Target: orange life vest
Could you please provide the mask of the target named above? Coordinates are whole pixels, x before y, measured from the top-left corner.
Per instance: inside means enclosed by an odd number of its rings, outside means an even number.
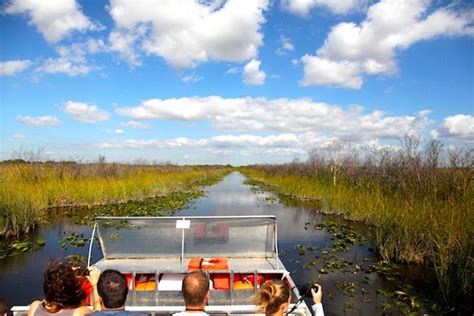
[[[188,270],[192,271],[193,270],[228,270],[228,259],[226,258],[191,258],[188,264]]]
[[[156,290],[156,285],[157,283],[155,274],[138,274],[136,275],[135,284],[135,290],[138,291],[152,291]]]

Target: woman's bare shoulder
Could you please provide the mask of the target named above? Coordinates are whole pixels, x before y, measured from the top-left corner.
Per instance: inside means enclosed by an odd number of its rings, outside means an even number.
[[[76,308],[74,314],[74,316],[86,315],[87,314],[91,313],[92,311],[89,307],[85,306],[81,306],[81,307]]]
[[[41,304],[42,301],[36,300],[32,302],[29,306],[30,306],[28,312],[28,316],[29,316],[33,315],[37,308],[38,308],[39,304]]]

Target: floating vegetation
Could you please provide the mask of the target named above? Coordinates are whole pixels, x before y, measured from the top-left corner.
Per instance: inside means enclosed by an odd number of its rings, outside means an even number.
[[[369,294],[367,290],[365,288],[361,288],[361,294],[362,296],[360,301],[363,303],[371,303],[372,301],[370,297],[367,295]]]
[[[350,261],[342,257],[338,256],[338,252],[348,252],[353,245],[362,243],[364,239],[361,235],[354,231],[347,225],[339,224],[331,222],[324,224],[313,222],[305,222],[305,228],[312,227],[317,230],[325,228],[332,234],[332,242],[330,246],[324,246],[316,247],[310,243],[305,246],[298,244],[294,246],[300,256],[308,255],[308,252],[314,253],[314,258],[309,261],[305,266],[306,268],[317,265],[318,262],[321,262],[320,274],[325,274],[336,271],[358,273],[362,271],[363,262],[355,263]]]
[[[386,291],[382,289],[378,289],[377,292],[385,297],[390,299],[390,301],[384,304],[384,311],[391,309],[395,309],[395,310],[404,312],[405,314],[409,314],[418,311],[421,306],[420,299],[416,296],[400,290]]]
[[[7,249],[7,255],[12,256],[14,256],[27,251],[31,249],[33,245],[34,244],[30,241],[28,240],[24,240],[22,241],[17,241],[10,244]]]
[[[361,302],[364,303],[371,303],[372,301],[368,296],[364,296],[361,298]]]
[[[273,195],[270,195],[265,197],[265,201],[269,204],[273,204],[278,202],[278,198]]]
[[[305,246],[298,244],[297,243],[296,248],[297,250],[299,255],[302,256],[304,256],[306,253]]]
[[[348,310],[353,309],[354,309],[354,302],[352,298],[350,300],[344,303],[344,305],[343,310],[345,314]]]
[[[306,249],[309,251],[313,251],[317,250],[316,246],[315,248],[311,243],[309,243],[306,245]]]
[[[304,229],[307,230],[309,225],[311,225],[311,222],[306,222],[304,225]]]
[[[46,240],[41,236],[40,236],[36,238],[36,243],[37,245],[42,247],[45,246],[46,242]]]
[[[354,308],[354,298],[365,304],[374,303],[374,297],[369,294],[368,290],[360,285],[372,285],[375,277],[369,276],[375,274],[389,281],[390,290],[380,288],[377,293],[384,296],[385,301],[383,307],[385,311],[407,314],[420,311],[422,307],[426,310],[434,310],[428,307],[430,302],[420,300],[411,287],[403,284],[399,265],[383,260],[371,261],[369,257],[347,259],[348,253],[352,247],[362,244],[366,241],[362,235],[353,230],[349,225],[330,221],[323,223],[318,223],[314,221],[309,221],[304,224],[305,230],[312,229],[319,231],[325,229],[331,237],[326,244],[322,244],[317,247],[310,242],[305,245],[297,244],[293,247],[297,255],[306,259],[302,266],[306,270],[314,269],[318,275],[317,278],[330,273],[342,273],[361,274],[361,276],[352,280],[339,281],[335,283],[335,289],[343,295],[352,298],[344,304],[344,312]],[[336,293],[329,289],[331,300]],[[289,263],[298,263],[293,259],[289,258]]]
[[[284,248],[280,250],[279,253],[279,257],[283,257],[288,254],[289,250],[286,248]]]
[[[333,248],[339,251],[346,251],[350,249],[354,245],[363,243],[365,241],[363,237],[359,234],[351,229],[348,225],[335,223],[336,222],[327,222],[325,228],[332,234],[334,239]]]
[[[356,282],[345,282],[341,283],[336,281],[336,288],[338,288],[343,294],[348,296],[353,297],[355,293],[358,288],[358,286]]]
[[[204,195],[203,190],[190,190],[186,191],[175,192],[168,195],[142,201],[134,201],[113,205],[95,206],[93,207],[80,209],[66,210],[66,215],[73,218],[77,225],[87,225],[91,227],[93,226],[95,217],[100,216],[161,216],[173,213],[189,204],[193,200]],[[123,228],[125,228],[129,224],[125,220]]]
[[[332,257],[324,257],[323,260],[323,267],[331,272],[336,272],[334,271],[338,270],[344,273],[348,272],[352,263],[353,262],[348,262],[346,259],[334,256],[330,256]]]
[[[74,247],[83,247],[90,240],[87,238],[85,238],[83,233],[79,234],[75,232],[70,233],[64,232],[64,235],[60,241],[61,247],[65,251],[68,247],[68,245]]]
[[[45,239],[41,236],[36,238],[34,242],[30,240],[17,240],[5,245],[5,246],[0,248],[0,259],[3,259],[7,257],[14,256],[30,251],[36,251],[43,247],[46,243]]]
[[[319,224],[314,225],[314,228],[317,230],[321,230],[325,228],[325,225],[321,223],[317,223]]]
[[[80,266],[86,263],[86,259],[84,256],[77,254],[73,254],[66,257],[67,261],[73,266]]]
[[[395,263],[390,263],[384,260],[381,260],[376,262],[372,265],[366,270],[366,273],[376,272],[381,275],[385,276],[388,280],[393,280],[401,274],[398,271],[398,267]]]

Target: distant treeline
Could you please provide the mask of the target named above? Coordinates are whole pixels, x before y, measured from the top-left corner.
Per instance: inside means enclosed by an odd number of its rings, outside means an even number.
[[[44,160],[46,161],[38,160],[27,160],[19,158],[14,159],[0,160],[0,164],[39,164],[62,165],[75,165],[80,164],[85,165],[89,164],[93,165],[100,164],[109,164],[117,166],[123,165],[126,166],[180,166],[171,162],[149,162],[145,160],[137,160],[130,163],[124,163],[118,162],[106,163],[105,161],[101,162],[88,162],[69,160],[57,160],[59,161],[51,160]],[[206,168],[211,167],[219,167],[233,168],[233,166],[229,164],[224,165],[220,164],[198,164],[196,165],[188,165],[190,166],[199,168],[200,167]]]
[[[45,162],[39,161],[30,161],[22,159],[7,159],[9,160],[4,160],[0,161],[0,164],[30,164],[34,163],[45,164],[76,164],[79,162],[73,161],[58,161],[58,162],[51,160],[43,161]]]

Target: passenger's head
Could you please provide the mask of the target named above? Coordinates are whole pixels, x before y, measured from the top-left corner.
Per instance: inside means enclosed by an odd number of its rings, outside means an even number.
[[[205,305],[208,298],[209,288],[209,278],[203,271],[197,270],[188,273],[184,278],[182,284],[182,291],[186,307],[187,306],[198,307],[202,307]]]
[[[86,295],[82,289],[78,280],[72,268],[68,263],[58,260],[50,261],[44,274],[44,280],[43,289],[46,302],[53,305],[58,309],[67,308],[71,308],[80,306]]]
[[[100,297],[101,297],[103,306],[108,309],[114,309],[123,307],[125,304],[128,292],[128,289],[125,277],[123,274],[118,271],[114,270],[106,270],[101,273],[97,285],[97,290]]]
[[[288,307],[290,299],[290,290],[289,286],[285,283],[281,281],[272,281],[271,283],[267,283],[263,284],[258,292],[254,297],[254,302],[257,306],[260,312],[265,312],[267,315],[284,313]]]
[[[8,310],[9,308],[7,302],[3,299],[0,298],[0,315],[7,315]]]

